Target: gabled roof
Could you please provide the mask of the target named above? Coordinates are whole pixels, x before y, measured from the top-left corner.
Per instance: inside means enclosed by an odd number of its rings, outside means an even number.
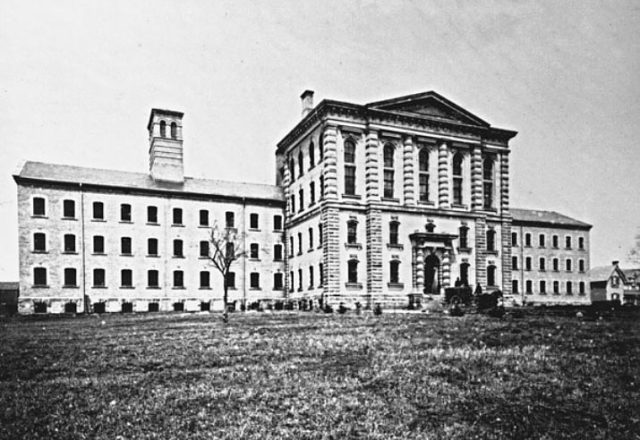
[[[590,269],[589,273],[589,277],[591,281],[607,281],[616,271],[625,285],[630,278],[634,278],[636,281],[640,280],[640,268],[621,268],[618,266],[610,265],[605,266],[601,266],[595,267]]]
[[[185,177],[184,183],[179,184],[156,181],[147,173],[143,173],[91,168],[38,162],[26,161],[13,176],[17,183],[24,181],[35,181],[76,185],[80,184],[99,187],[148,191],[155,192],[182,194],[190,194],[202,196],[217,196],[242,199],[259,199],[281,203],[284,198],[280,187],[273,185],[233,182],[217,180]]]
[[[424,92],[370,103],[365,106],[370,109],[384,110],[398,114],[423,117],[450,122],[454,122],[484,127],[489,127],[490,124],[434,91]]]
[[[538,224],[542,225],[572,227],[583,229],[590,229],[592,225],[572,218],[556,212],[554,211],[548,211],[511,208],[510,210],[514,224]]]

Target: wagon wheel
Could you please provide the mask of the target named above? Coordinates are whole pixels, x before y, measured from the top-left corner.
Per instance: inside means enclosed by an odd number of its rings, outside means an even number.
[[[450,298],[450,303],[453,307],[453,305],[458,305],[458,306],[462,305],[463,302],[461,297],[459,295],[455,295]]]

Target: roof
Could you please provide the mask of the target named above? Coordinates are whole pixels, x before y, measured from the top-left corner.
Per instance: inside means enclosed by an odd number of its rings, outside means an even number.
[[[605,281],[609,279],[613,272],[616,266],[610,265],[605,266],[592,267],[589,271],[589,277],[591,281]],[[617,267],[621,271],[625,278],[633,278],[638,279],[640,276],[640,268],[623,268]]]
[[[181,118],[184,116],[184,113],[182,112],[170,110],[161,109],[153,108],[150,113],[149,120],[147,125],[147,129],[149,130],[153,121],[153,118],[156,113],[159,114],[174,116]]]
[[[149,173],[130,172],[37,162],[26,161],[14,175],[15,181],[28,180],[50,182],[64,184],[80,184],[101,187],[181,194],[192,194],[208,196],[219,196],[233,198],[261,199],[281,203],[284,199],[281,188],[274,185],[248,183],[185,177],[184,183],[173,183],[157,181],[152,178]]]
[[[514,223],[526,223],[541,224],[553,226],[576,227],[574,228],[590,229],[592,225],[575,219],[553,211],[548,211],[512,208],[510,210]]]
[[[13,290],[18,290],[19,288],[19,282],[8,282],[0,281],[0,291]]]

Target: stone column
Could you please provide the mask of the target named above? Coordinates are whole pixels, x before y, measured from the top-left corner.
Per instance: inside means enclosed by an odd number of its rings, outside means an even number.
[[[382,232],[382,217],[381,210],[368,206],[366,213],[366,250],[367,272],[367,306],[371,307],[377,302],[383,291]]]
[[[337,127],[329,125],[324,130],[323,142],[324,154],[324,166],[323,170],[324,182],[324,193],[326,201],[337,200],[338,196],[338,181],[337,166],[338,162],[337,153]]]
[[[406,205],[416,205],[415,188],[414,154],[414,146],[411,136],[406,136],[404,140],[403,153],[403,181],[404,199],[403,203]]]
[[[438,194],[439,208],[450,208],[449,187],[449,180],[448,149],[446,142],[441,142],[438,148]]]
[[[416,252],[416,293],[423,294],[424,292],[424,249],[420,246],[418,246]]]
[[[483,210],[483,195],[482,172],[482,155],[480,146],[474,146],[472,151],[471,160],[471,205],[473,211]]]
[[[365,196],[367,201],[380,201],[379,176],[379,143],[377,130],[368,130],[366,134],[365,143]]]
[[[479,218],[475,220],[475,245],[476,265],[475,269],[476,277],[476,283],[479,283],[483,287],[483,293],[486,289],[486,222],[486,218]]]
[[[442,266],[442,287],[445,288],[450,287],[451,271],[450,251],[446,248],[443,253]]]
[[[509,212],[509,160],[508,153],[505,152],[500,155],[500,177],[501,181],[500,196],[500,210],[502,218],[501,233],[501,246],[502,268],[502,293],[508,295],[512,293],[512,268],[511,253],[512,249],[511,242],[511,218]]]
[[[500,210],[503,215],[508,213],[509,209],[509,168],[508,153],[503,153],[499,155],[500,163]]]

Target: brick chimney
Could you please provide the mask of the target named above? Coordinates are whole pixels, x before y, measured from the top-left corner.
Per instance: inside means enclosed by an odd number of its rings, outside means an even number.
[[[169,110],[152,109],[148,124],[149,138],[150,142],[149,157],[149,169],[153,180],[174,183],[184,183],[182,124],[183,113]]]
[[[618,260],[614,260],[613,262],[612,260],[612,265],[617,267],[619,265],[619,261]]]
[[[314,91],[310,90],[306,90],[300,95],[302,107],[302,118],[303,118],[309,113],[312,111],[314,106],[313,101]]]

